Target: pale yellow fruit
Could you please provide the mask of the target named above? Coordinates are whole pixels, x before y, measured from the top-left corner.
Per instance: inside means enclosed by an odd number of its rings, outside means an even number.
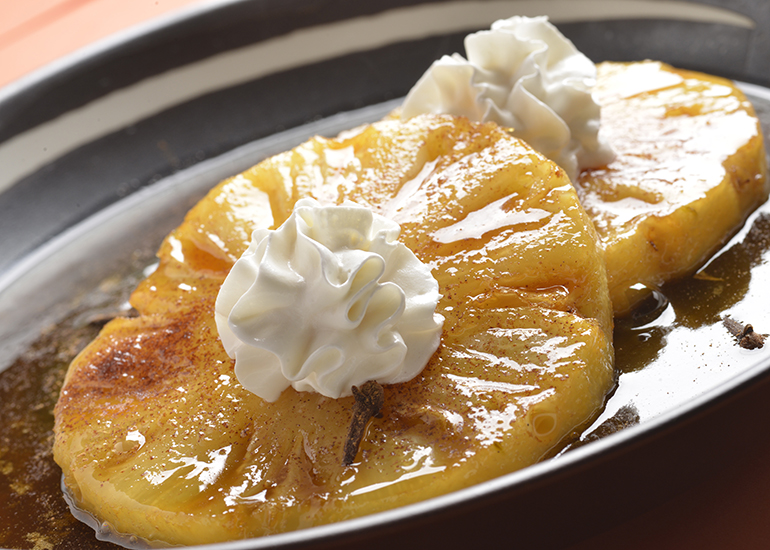
[[[616,159],[605,168],[584,171],[576,183],[581,202],[593,221],[605,252],[611,299],[617,314],[627,313],[646,293],[645,289],[657,289],[665,282],[690,274],[707,260],[744,222],[747,215],[767,199],[767,165],[760,125],[749,101],[730,81],[717,77],[672,68],[662,63],[650,61],[630,64],[606,63],[598,65],[598,81],[594,96],[601,105],[602,133],[617,153]]]
[[[113,320],[71,366],[56,411],[55,459],[63,468],[65,483],[78,505],[122,532],[178,544],[211,542],[283,532],[372,513],[450,492],[535,463],[550,454],[566,436],[596,415],[613,384],[612,319],[603,260],[593,227],[564,171],[494,124],[480,125],[448,116],[422,116],[405,123],[393,119],[366,126],[337,139],[316,138],[290,152],[276,156],[216,187],[161,245],[159,269],[138,287],[131,300],[141,317]],[[382,417],[373,419],[354,463],[348,468],[341,463],[354,398],[333,399],[289,389],[270,404],[241,388],[216,333],[212,309],[218,288],[255,227],[274,226],[287,218],[296,200],[307,195],[334,204],[350,198],[400,222],[402,241],[432,268],[443,295],[437,310],[446,317],[441,345],[422,373],[408,383],[386,386]]]

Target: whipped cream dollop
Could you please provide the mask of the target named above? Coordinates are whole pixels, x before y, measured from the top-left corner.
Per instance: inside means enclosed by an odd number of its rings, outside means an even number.
[[[615,157],[612,148],[599,137],[600,108],[591,95],[596,79],[596,66],[552,25],[545,16],[532,18],[516,16],[505,20],[496,21],[489,30],[468,35],[464,42],[468,59],[456,54],[436,60],[408,94],[402,107],[401,118],[406,119],[426,113],[461,115],[478,122],[492,121],[512,129],[515,135],[561,166],[573,181],[582,169],[606,165]]]
[[[289,385],[300,391],[315,391],[334,399],[352,394],[352,388],[373,379],[381,384],[405,382],[420,373],[440,343],[443,317],[435,312],[440,295],[437,282],[428,268],[399,240],[400,225],[350,201],[340,206],[323,206],[312,198],[298,201],[291,216],[277,230],[259,229],[253,232],[250,246],[234,266],[222,286],[216,301],[216,323],[225,351],[236,361],[235,372],[242,386],[268,401],[275,401]]]

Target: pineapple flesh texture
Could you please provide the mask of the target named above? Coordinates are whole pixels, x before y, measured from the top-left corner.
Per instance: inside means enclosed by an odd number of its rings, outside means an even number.
[[[601,106],[602,133],[616,151],[616,159],[606,167],[583,171],[576,183],[581,202],[594,223],[604,249],[611,297],[616,315],[628,313],[636,303],[665,282],[691,274],[716,252],[745,221],[749,213],[767,199],[767,164],[760,124],[749,101],[732,82],[718,77],[673,68],[663,63],[648,61],[639,63],[604,63],[599,65],[595,97]]]
[[[596,415],[613,383],[612,314],[601,250],[593,227],[564,171],[494,124],[480,125],[449,116],[423,116],[404,123],[391,118],[329,139],[319,137],[223,182],[187,214],[186,221],[162,242],[159,268],[137,288],[131,300],[141,317],[113,319],[71,365],[56,409],[55,456],[75,504],[118,530],[155,542],[196,544],[267,535],[358,517],[454,491],[530,465],[550,455],[565,438]],[[328,204],[351,199],[401,223],[401,240],[432,268],[443,295],[437,310],[446,318],[440,346],[422,373],[409,382],[386,386],[382,417],[372,419],[354,464],[342,466],[343,444],[351,418],[353,398],[334,399],[288,389],[272,404],[242,389],[234,375],[233,364],[220,346],[214,321],[214,303],[219,287],[256,227],[276,227],[289,216],[295,201],[308,195]]]

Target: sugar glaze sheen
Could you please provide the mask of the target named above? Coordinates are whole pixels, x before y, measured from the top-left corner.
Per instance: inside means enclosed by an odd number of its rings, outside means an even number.
[[[601,255],[591,224],[563,170],[494,123],[477,123],[447,115],[422,115],[405,122],[386,117],[353,136],[329,139],[317,136],[214,187],[160,246],[160,267],[132,293],[131,302],[141,315],[134,320],[114,319],[71,365],[57,408],[54,455],[78,504],[119,530],[177,544],[208,543],[275,534],[362,517],[456,491],[537,462],[574,429],[594,416],[612,385],[611,309]],[[238,214],[244,194],[256,190],[268,195],[273,226],[292,215],[293,197],[310,197],[344,206],[346,200],[392,214],[401,224],[401,242],[432,272],[441,294],[436,313],[445,318],[441,345],[418,376],[402,383],[384,383],[384,406],[349,467],[340,456],[353,409],[352,397],[332,399],[321,393],[285,389],[272,404],[249,393],[241,384],[219,382],[232,374],[231,359],[225,355],[212,319],[213,303],[234,259],[248,245],[241,237],[263,227],[264,220]],[[475,239],[437,243],[431,234],[472,217],[486,221],[486,212],[505,202],[499,227]],[[545,216],[522,223],[518,214],[541,209]],[[341,166],[338,151],[353,151],[352,160]],[[432,168],[418,186],[411,185],[426,165]],[[286,301],[289,295],[272,293],[272,300]]]

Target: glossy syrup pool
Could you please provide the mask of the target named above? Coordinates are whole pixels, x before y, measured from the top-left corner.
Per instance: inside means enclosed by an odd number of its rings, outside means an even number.
[[[332,118],[255,143],[181,173],[119,203],[49,243],[11,273],[0,279],[0,502],[0,548],[115,548],[112,544],[95,539],[94,530],[72,517],[60,489],[61,472],[51,458],[53,410],[70,359],[96,334],[104,320],[126,309],[128,295],[154,261],[154,252],[163,236],[180,222],[185,211],[214,183],[269,156],[294,146],[315,133],[330,135],[382,116],[395,106],[392,102]],[[759,333],[770,333],[770,318],[762,304],[770,303],[770,204],[766,204],[750,218],[743,230],[694,276],[658,290],[628,318],[615,321],[615,345],[619,384],[596,421],[566,446],[566,450],[620,429],[673,410],[745,372],[770,364],[770,344],[759,350],[741,349],[721,321],[727,315],[742,323],[751,323]],[[748,91],[762,121],[765,135],[770,135],[770,91],[751,87]]]
[[[142,275],[142,268],[151,257],[145,252],[134,255],[125,272],[106,278],[91,291],[74,299],[71,312],[63,318],[43,328],[39,337],[0,374],[0,490],[0,548],[61,549],[115,547],[94,539],[94,531],[73,517],[61,493],[61,471],[53,460],[51,450],[53,442],[53,409],[69,363],[77,352],[96,335],[104,320],[124,310],[128,295]]]

